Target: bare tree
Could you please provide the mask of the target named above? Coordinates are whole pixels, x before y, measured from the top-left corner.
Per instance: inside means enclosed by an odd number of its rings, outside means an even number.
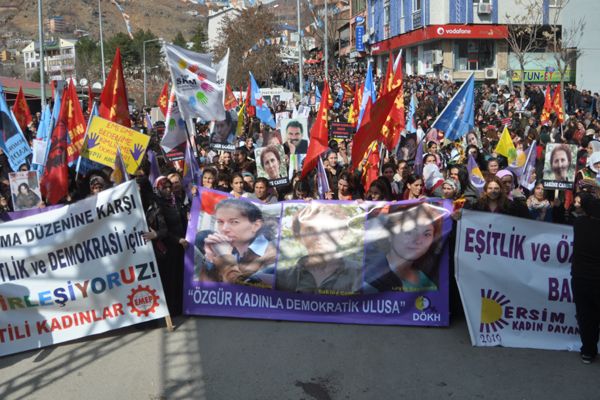
[[[541,32],[543,20],[543,10],[541,2],[536,0],[516,0],[517,8],[523,10],[521,13],[513,15],[507,14],[506,18],[509,26],[506,40],[512,51],[519,63],[521,76],[521,97],[524,93],[525,81],[525,66],[531,53],[541,45]]]
[[[256,79],[269,85],[273,68],[280,63],[280,47],[274,39],[279,36],[275,24],[275,16],[264,6],[260,6],[242,10],[239,16],[226,16],[221,26],[221,35],[220,40],[213,50],[214,57],[218,60],[224,56],[229,47],[230,53],[230,60],[228,74],[228,80],[233,87],[242,87],[248,82],[248,72],[252,72]]]
[[[583,36],[586,24],[585,18],[573,21],[568,24],[560,25],[561,15],[570,2],[570,0],[562,0],[560,6],[554,9],[554,13],[551,17],[550,26],[550,30],[546,34],[550,51],[553,52],[558,72],[559,72],[561,87],[561,95],[564,105],[564,83],[567,69],[575,69],[576,63],[583,53],[579,46]]]

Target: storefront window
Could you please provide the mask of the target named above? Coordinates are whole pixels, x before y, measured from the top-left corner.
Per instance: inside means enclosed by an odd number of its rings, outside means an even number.
[[[486,68],[494,67],[495,63],[495,53],[494,42],[489,40],[457,40],[455,43],[455,70],[482,70]]]

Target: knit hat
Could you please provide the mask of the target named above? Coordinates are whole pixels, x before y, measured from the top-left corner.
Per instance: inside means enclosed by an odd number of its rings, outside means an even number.
[[[165,184],[168,179],[166,176],[159,176],[154,182],[153,186],[155,187],[153,188],[160,188]]]
[[[594,167],[594,164],[596,164],[600,162],[600,152],[593,152],[589,158],[588,156],[588,165],[591,170],[596,173],[598,173],[598,169]]]
[[[449,178],[445,180],[443,184],[451,186],[454,190],[454,191],[458,193],[460,190],[460,183],[451,178]]]
[[[90,187],[92,187],[96,185],[100,185],[104,188],[106,185],[105,181],[101,176],[95,175],[93,176],[92,176],[89,182]]]

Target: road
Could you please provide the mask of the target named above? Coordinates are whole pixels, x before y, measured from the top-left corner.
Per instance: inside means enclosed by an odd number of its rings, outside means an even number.
[[[471,346],[464,317],[457,316],[449,329],[325,324],[196,317],[175,318],[177,328],[173,333],[161,328],[141,330],[131,327],[61,345],[0,358],[0,399],[145,399],[303,399],[307,400],[382,399],[600,399],[600,362],[583,366],[577,353],[505,348],[475,348]]]

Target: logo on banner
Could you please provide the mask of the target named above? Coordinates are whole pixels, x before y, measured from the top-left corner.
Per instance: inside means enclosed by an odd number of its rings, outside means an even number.
[[[439,35],[443,35],[445,32],[445,31],[443,27],[439,27],[437,30],[437,34]]]
[[[432,322],[437,322],[441,321],[441,314],[437,312],[437,308],[433,307],[429,298],[425,296],[418,296],[415,300],[415,307],[419,312],[413,313],[413,321]]]
[[[415,299],[415,308],[420,311],[424,311],[428,309],[431,305],[431,301],[427,297],[423,296],[420,296]]]
[[[146,316],[146,317],[155,312],[158,305],[159,296],[157,294],[156,290],[150,288],[150,286],[142,286],[140,285],[136,288],[132,289],[131,294],[127,296],[129,300],[127,304],[130,308],[131,314],[136,313],[139,317]]]
[[[497,291],[488,290],[481,289],[481,315],[480,332],[484,332],[489,333],[492,329],[494,333],[504,328],[509,323],[503,318],[504,314],[504,306],[510,303],[510,300],[508,299],[502,294]]]

